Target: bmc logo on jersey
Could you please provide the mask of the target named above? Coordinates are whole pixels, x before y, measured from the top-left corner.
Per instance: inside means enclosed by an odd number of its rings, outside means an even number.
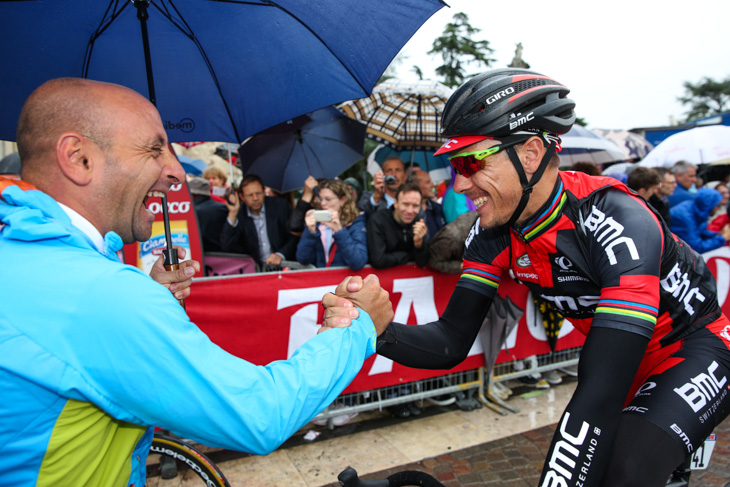
[[[465,241],[465,248],[468,248],[475,236],[478,235],[480,230],[479,219],[477,219],[477,220],[472,228]]]
[[[715,360],[708,366],[707,373],[702,372],[680,387],[673,389],[692,409],[695,413],[698,412],[717,396],[727,383],[727,377],[723,376],[719,378],[715,376],[715,371],[719,366]]]
[[[587,230],[596,237],[596,241],[602,245],[611,265],[618,263],[614,248],[622,245],[626,247],[632,260],[639,260],[639,255],[634,242],[631,238],[622,235],[624,230],[624,226],[613,219],[613,217],[608,217],[594,205],[591,212],[585,220],[582,213],[580,215],[580,223],[584,230]]]
[[[730,343],[730,325],[728,325],[720,332],[720,336],[721,336]]]

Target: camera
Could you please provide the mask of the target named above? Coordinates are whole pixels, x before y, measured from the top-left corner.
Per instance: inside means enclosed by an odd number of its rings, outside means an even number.
[[[314,213],[315,220],[318,222],[328,222],[332,220],[332,213],[328,210],[315,210]]]
[[[396,183],[396,179],[395,176],[391,175],[386,175],[384,178],[384,180],[385,184],[391,186],[395,184]]]

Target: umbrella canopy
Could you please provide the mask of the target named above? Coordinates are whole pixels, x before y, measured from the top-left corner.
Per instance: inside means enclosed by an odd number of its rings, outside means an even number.
[[[0,79],[0,105],[5,113],[0,122],[0,140],[15,140],[15,127],[22,104],[32,90],[49,79],[70,76],[118,83],[146,95],[153,85],[156,104],[172,142],[197,140],[241,142],[251,135],[287,119],[338,102],[368,95],[385,68],[425,20],[445,5],[439,0],[326,0],[315,2],[307,0],[128,0],[29,0],[0,2],[0,55],[4,74]],[[145,46],[150,55],[151,69],[146,68]],[[138,18],[138,11],[149,18],[142,24]],[[148,31],[148,47],[143,41],[142,31]]]
[[[694,128],[671,135],[657,145],[639,164],[648,167],[671,167],[675,163],[682,160],[698,165],[716,162],[730,157],[730,127],[721,125],[713,125]]]
[[[597,165],[624,160],[624,155],[621,149],[614,143],[595,132],[579,125],[575,125],[565,134],[560,136],[562,141],[562,149],[559,153],[561,160],[561,167],[571,166],[574,162],[591,162]]]
[[[623,152],[625,161],[637,161],[643,159],[655,146],[645,138],[637,133],[625,130],[592,129],[596,132],[616,144]]]
[[[445,103],[453,90],[438,82],[425,80],[409,83],[394,79],[389,79],[375,87],[371,96],[342,103],[338,108],[349,117],[366,123],[368,127],[368,137],[399,151],[408,150],[434,150],[441,146],[443,139],[440,133],[440,121]]]
[[[332,107],[327,107],[277,125],[255,135],[242,144],[239,150],[241,165],[244,174],[256,174],[261,177],[265,185],[281,192],[286,192],[302,187],[306,178],[310,175],[316,178],[334,178],[362,158],[365,136],[365,125],[342,115],[339,111]]]
[[[186,174],[201,175],[203,171],[209,167],[204,161],[200,159],[196,159],[180,154],[176,154],[178,160],[185,171]]]

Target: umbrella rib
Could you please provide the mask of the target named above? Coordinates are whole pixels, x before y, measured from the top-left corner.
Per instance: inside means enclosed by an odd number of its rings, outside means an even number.
[[[96,39],[100,37],[104,32],[130,3],[128,2],[123,3],[122,7],[117,10],[117,6],[119,5],[119,0],[111,0],[108,5],[107,9],[101,19],[99,24],[87,43],[87,46],[82,66],[82,77],[87,79],[91,56]],[[112,13],[110,14],[110,9]]]
[[[213,69],[209,59],[204,49],[195,35],[172,0],[161,0],[159,5],[156,3],[152,3],[158,11],[170,21],[170,23],[176,27],[191,40],[192,40],[198,49],[212,79],[215,85],[221,101],[229,118],[236,138],[235,142],[239,144],[242,140],[230,109],[221,89],[220,83]],[[167,2],[177,14],[184,27],[174,20],[167,7]]]

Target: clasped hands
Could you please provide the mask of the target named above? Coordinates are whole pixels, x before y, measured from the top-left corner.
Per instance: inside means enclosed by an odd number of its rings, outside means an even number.
[[[394,315],[388,292],[381,288],[377,275],[371,274],[362,279],[358,276],[348,276],[338,285],[334,293],[327,293],[322,300],[322,304],[325,309],[323,324],[318,333],[334,328],[342,328],[350,326],[352,320],[360,316],[357,307],[367,312],[375,325],[377,335],[382,334],[393,319]]]

